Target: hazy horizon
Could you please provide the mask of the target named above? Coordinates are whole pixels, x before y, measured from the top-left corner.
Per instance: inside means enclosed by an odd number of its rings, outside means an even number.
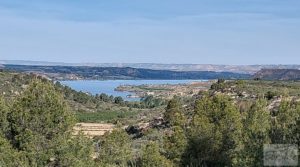
[[[163,63],[147,62],[143,63],[135,62],[131,63],[115,62],[72,62],[74,63],[66,62],[62,62],[46,61],[40,60],[42,61],[36,60],[24,60],[4,59],[0,60],[0,64],[4,62],[4,64],[8,64],[8,62],[23,64],[30,63],[34,64],[35,63],[42,63],[57,64],[76,65],[81,64],[85,65],[86,64],[92,64],[90,65],[97,64],[121,64],[119,65],[126,64],[148,64],[167,65],[205,65],[226,66],[269,66],[267,65],[273,66],[271,65],[280,66],[280,65],[287,66],[294,66],[292,65],[300,66],[300,64],[260,64],[206,64],[188,63]]]

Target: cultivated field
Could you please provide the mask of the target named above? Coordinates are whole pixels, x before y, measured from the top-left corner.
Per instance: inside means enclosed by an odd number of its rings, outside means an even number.
[[[81,131],[84,133],[82,134],[89,136],[89,137],[100,136],[104,135],[107,131],[108,132],[112,131],[115,125],[111,124],[99,123],[77,123],[73,129],[74,129],[74,135],[76,135]]]

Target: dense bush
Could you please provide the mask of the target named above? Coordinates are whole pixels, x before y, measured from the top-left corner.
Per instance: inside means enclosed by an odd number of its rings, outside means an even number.
[[[30,84],[23,94],[14,101],[11,107],[5,107],[2,102],[0,102],[2,118],[7,117],[7,120],[1,119],[0,126],[0,162],[1,166],[81,166],[84,164],[87,166],[92,166],[93,164],[92,158],[90,157],[92,148],[87,139],[78,137],[72,138],[71,131],[74,125],[74,116],[69,110],[61,94],[56,91],[54,87],[50,83],[38,80],[37,80]]]

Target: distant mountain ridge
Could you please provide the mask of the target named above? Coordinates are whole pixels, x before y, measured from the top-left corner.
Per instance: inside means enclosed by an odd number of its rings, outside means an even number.
[[[57,80],[66,80],[89,79],[99,79],[97,80],[106,79],[165,79],[169,80],[176,79],[216,79],[220,78],[229,79],[246,79],[252,76],[248,74],[243,74],[228,72],[201,71],[181,71],[159,70],[143,69],[139,68],[123,67],[102,67],[80,66],[40,66],[18,65],[4,65],[6,70],[13,71],[30,73],[34,73],[40,75],[46,76],[49,78]]]
[[[300,70],[296,69],[263,69],[259,71],[254,75],[254,78],[256,78],[264,80],[300,80]]]
[[[25,65],[29,65],[52,66],[79,66],[102,67],[126,67],[137,68],[157,70],[181,71],[204,71],[227,72],[240,73],[249,74],[254,74],[260,70],[263,69],[300,69],[300,65],[224,65],[202,64],[170,64],[148,63],[72,63],[52,62],[34,61],[12,60],[0,60],[0,64],[4,64]]]

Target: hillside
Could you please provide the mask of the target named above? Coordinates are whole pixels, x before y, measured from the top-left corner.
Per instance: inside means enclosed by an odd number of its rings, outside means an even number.
[[[178,71],[158,70],[142,69],[138,68],[124,67],[102,67],[80,66],[38,66],[16,65],[4,65],[6,70],[21,72],[33,73],[46,76],[49,78],[56,80],[65,80],[88,79],[216,79],[220,78],[229,79],[245,79],[250,78],[250,74],[243,74],[228,72],[201,71]]]
[[[18,65],[41,66],[78,66],[101,67],[120,67],[124,68],[125,67],[138,68],[155,70],[159,70],[182,71],[206,71],[225,72],[242,73],[249,74],[253,74],[262,69],[300,69],[300,65],[271,65],[273,64],[267,65],[227,65],[205,64],[170,64],[148,63],[74,63],[52,62],[34,61],[14,60],[0,60],[0,64],[11,64]]]
[[[112,122],[119,121],[124,122],[124,121],[128,122],[127,118],[134,118],[130,120],[138,121],[137,120],[138,115],[150,114],[151,109],[146,105],[142,102],[129,102],[121,100],[116,100],[120,97],[115,97],[102,94],[94,96],[87,93],[75,91],[69,87],[61,85],[58,81],[55,83],[46,79],[42,77],[30,74],[17,73],[7,72],[0,72],[0,96],[4,97],[8,101],[18,98],[26,89],[32,81],[38,79],[42,79],[43,82],[47,82],[53,84],[58,92],[63,95],[65,101],[66,101],[72,112],[74,112],[78,120],[78,121],[91,122]]]
[[[232,166],[237,163],[237,166],[263,166],[263,156],[260,151],[266,143],[256,139],[261,138],[271,144],[284,143],[299,144],[299,128],[298,124],[300,116],[299,89],[299,82],[289,81],[237,80],[219,80],[211,85],[211,90],[200,91],[194,96],[188,98],[181,96],[174,97],[164,105],[140,111],[134,115],[134,106],[128,107],[126,103],[117,103],[109,100],[109,97],[93,96],[64,87],[57,82],[53,82],[39,76],[16,73],[0,72],[0,81],[2,94],[8,99],[0,101],[0,109],[1,115],[0,128],[0,147],[0,162],[7,164],[14,162],[22,164],[30,164],[25,166],[81,166],[93,167],[104,166],[128,166],[132,164],[138,167],[160,166],[175,167],[182,162],[182,166],[200,166],[197,158],[203,159],[208,166]],[[75,109],[78,104],[91,107],[95,111],[87,112],[82,112]],[[72,121],[74,117],[73,112],[82,122],[75,125]],[[259,158],[244,163],[245,158],[254,156]],[[125,157],[121,165],[118,157]],[[116,121],[102,123],[106,119]],[[113,112],[110,107],[119,107]],[[81,165],[72,165],[74,161]],[[163,165],[166,161],[171,165]],[[110,111],[104,112],[106,107]],[[123,114],[113,115],[118,112]],[[37,161],[40,165],[34,165]],[[6,165],[10,166],[21,166],[19,165]],[[165,150],[162,154],[160,149]],[[29,83],[33,78],[34,82]]]
[[[259,71],[254,75],[254,78],[265,80],[300,80],[300,70],[294,69],[263,69]]]

